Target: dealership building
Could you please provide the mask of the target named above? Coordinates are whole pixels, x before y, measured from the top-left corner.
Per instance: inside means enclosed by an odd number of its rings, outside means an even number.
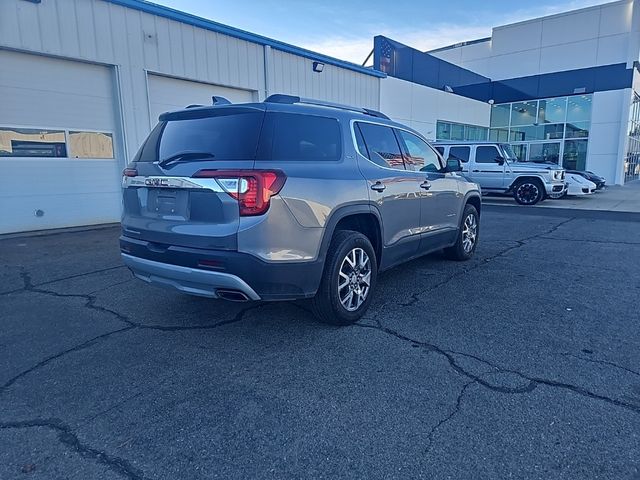
[[[208,104],[216,94],[235,102],[259,101],[276,92],[377,109],[423,133],[428,139],[459,140],[494,140],[511,143],[523,160],[556,162],[568,168],[586,169],[605,176],[609,183],[620,184],[640,176],[640,88],[638,84],[640,51],[640,4],[625,0],[494,28],[490,37],[423,52],[380,35],[373,40],[373,67],[364,67],[141,0],[1,0],[0,5],[0,197],[0,233],[117,222],[120,216],[120,174],[162,112],[192,104]]]

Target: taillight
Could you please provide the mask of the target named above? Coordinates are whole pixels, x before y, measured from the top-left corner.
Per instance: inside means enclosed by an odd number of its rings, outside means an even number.
[[[137,170],[134,168],[125,168],[123,171],[123,176],[128,177],[136,177],[138,174]]]
[[[278,170],[200,170],[192,176],[196,178],[214,178],[223,190],[238,201],[241,216],[252,216],[264,214],[269,209],[271,197],[279,193],[286,181],[286,175]]]

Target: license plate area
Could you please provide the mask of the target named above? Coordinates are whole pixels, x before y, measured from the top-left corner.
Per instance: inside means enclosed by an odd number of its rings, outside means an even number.
[[[184,220],[188,219],[189,213],[189,192],[180,189],[158,188],[147,188],[147,212],[152,216],[158,216],[163,218],[179,220]]]

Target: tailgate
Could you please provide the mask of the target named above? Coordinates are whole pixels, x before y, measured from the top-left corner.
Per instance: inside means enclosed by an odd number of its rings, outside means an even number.
[[[214,179],[162,176],[138,176],[124,178],[124,210],[122,222],[124,235],[162,245],[176,245],[197,248],[237,250],[237,233],[239,226],[239,213],[238,202],[223,190]]]

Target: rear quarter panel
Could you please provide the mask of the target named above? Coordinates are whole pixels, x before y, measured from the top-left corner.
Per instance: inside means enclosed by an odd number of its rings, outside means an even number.
[[[340,119],[342,139],[342,157],[340,161],[256,161],[255,168],[283,170],[287,177],[285,184],[279,194],[272,199],[272,204],[267,214],[261,217],[242,217],[238,238],[238,250],[256,255],[267,261],[279,262],[294,261],[310,261],[318,258],[325,229],[332,214],[337,208],[348,205],[368,204],[369,200],[366,181],[357,167],[354,148],[347,120]]]

